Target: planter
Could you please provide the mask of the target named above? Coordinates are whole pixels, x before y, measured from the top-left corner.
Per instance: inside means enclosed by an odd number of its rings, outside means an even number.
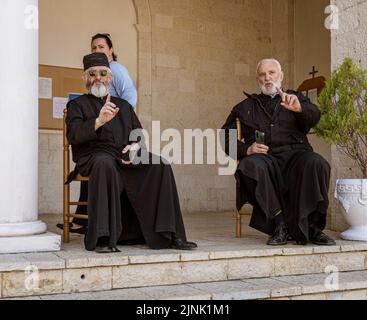
[[[336,181],[336,189],[335,196],[342,204],[345,211],[343,210],[344,217],[350,226],[350,228],[341,234],[341,238],[347,240],[367,241],[367,179],[341,179]]]

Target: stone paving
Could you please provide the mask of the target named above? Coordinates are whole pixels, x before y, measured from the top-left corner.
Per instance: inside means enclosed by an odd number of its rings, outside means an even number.
[[[85,298],[102,299],[191,299],[257,299],[310,297],[316,295],[326,299],[332,298],[331,293],[323,290],[325,276],[325,267],[333,266],[343,273],[345,286],[338,290],[349,297],[353,297],[353,292],[363,298],[367,286],[365,270],[367,270],[367,243],[340,240],[337,233],[326,232],[337,240],[336,246],[325,247],[313,245],[298,246],[291,243],[278,247],[270,247],[265,244],[268,237],[247,226],[249,217],[243,219],[243,237],[239,239],[235,238],[235,221],[233,213],[190,213],[184,216],[188,239],[198,242],[199,248],[193,251],[161,250],[151,250],[145,246],[120,246],[121,253],[101,254],[86,251],[83,247],[83,235],[72,235],[70,243],[62,245],[62,250],[58,252],[0,255],[0,298],[22,297],[32,299],[81,299]],[[24,284],[27,280],[26,269],[33,266],[39,269],[39,288],[32,290],[25,288]],[[62,217],[51,215],[44,215],[39,218],[48,223],[49,231],[62,234],[56,225]]]

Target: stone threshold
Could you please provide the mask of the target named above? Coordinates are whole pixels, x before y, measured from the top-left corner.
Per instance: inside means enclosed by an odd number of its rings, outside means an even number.
[[[98,254],[84,250],[49,253],[0,255],[0,298],[101,291],[165,285],[184,285],[190,283],[205,283],[260,278],[266,278],[324,273],[327,267],[340,272],[363,271],[367,270],[367,244],[338,241],[336,246],[325,247],[308,245],[304,247],[288,245],[284,247],[270,248],[265,245],[252,245],[251,249],[244,250],[234,245],[221,246],[204,246],[199,250],[187,252],[172,250],[162,250],[158,251],[150,250],[145,247],[121,247],[122,253],[112,254]]]
[[[318,246],[314,245],[300,246],[288,244],[287,246],[271,247],[264,245],[248,245],[249,249],[238,248],[239,246],[232,245],[206,246],[200,246],[200,249],[191,251],[183,251],[167,249],[165,250],[154,250],[148,249],[144,246],[118,246],[122,253],[104,254],[99,254],[81,249],[72,251],[47,252],[15,254],[0,254],[0,272],[19,271],[23,271],[31,265],[35,266],[41,270],[77,268],[100,267],[143,264],[149,264],[171,262],[208,261],[214,260],[257,257],[255,258],[268,257],[309,255],[322,254],[357,252],[367,252],[367,243],[363,242],[357,242],[337,241],[337,245],[331,246]]]
[[[337,280],[336,282],[331,282],[327,274],[318,274],[291,276],[260,278],[253,278],[230,281],[225,281],[202,283],[194,283],[164,286],[156,286],[113,290],[96,292],[92,292],[36,296],[17,299],[48,300],[251,300],[260,299],[283,300],[305,300],[309,299],[316,300],[345,300],[350,299],[367,300],[367,271],[358,271],[356,272],[342,272],[335,275]]]

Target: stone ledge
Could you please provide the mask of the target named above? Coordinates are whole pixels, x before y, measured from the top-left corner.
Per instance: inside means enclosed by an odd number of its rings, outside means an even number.
[[[76,251],[49,253],[23,254],[10,254],[0,255],[0,296],[5,297],[28,296],[76,292],[99,291],[169,285],[183,285],[193,283],[209,283],[221,281],[244,281],[248,279],[277,277],[278,281],[290,281],[299,275],[322,274],[329,265],[335,267],[341,272],[366,271],[367,251],[360,251],[361,247],[353,244],[354,251],[348,251],[334,252],[338,246],[324,248],[309,246],[297,248],[287,247],[268,249],[264,246],[254,245],[252,250],[234,250],[232,245],[228,245],[229,250],[225,252],[224,247],[218,247],[219,251],[215,251],[212,246],[208,246],[202,250],[183,252],[172,250],[153,251],[142,247],[125,247],[123,253],[102,255],[77,249]],[[25,282],[30,271],[39,271],[40,284],[35,290],[25,290]],[[294,282],[292,287],[282,288],[274,292],[269,296],[276,298],[281,297],[284,291],[298,293],[300,285]],[[364,289],[365,285],[362,278],[355,281],[348,281],[351,286],[345,287],[346,290]],[[319,284],[314,287],[308,285],[308,291],[302,290],[301,294],[313,294],[320,291]],[[228,297],[227,293],[218,293],[214,299]],[[245,298],[248,294],[238,293],[237,298]],[[263,292],[258,294],[255,298],[263,298]]]
[[[101,299],[112,300],[225,300],[247,300],[251,299],[294,300],[323,299],[367,299],[367,271],[362,272],[345,272],[339,274],[340,283],[338,288],[326,288],[324,282],[327,275],[321,274],[304,275],[288,277],[277,277],[214,282],[202,283],[197,283],[162,286],[154,286],[142,288],[110,290],[109,291],[63,294],[28,297],[25,299],[60,300],[97,300]]]

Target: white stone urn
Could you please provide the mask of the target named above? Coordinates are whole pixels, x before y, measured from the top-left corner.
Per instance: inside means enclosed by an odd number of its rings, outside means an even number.
[[[341,179],[336,182],[335,196],[342,204],[344,209],[343,213],[346,220],[350,226],[350,228],[341,234],[341,238],[346,240],[367,241],[367,179]]]

